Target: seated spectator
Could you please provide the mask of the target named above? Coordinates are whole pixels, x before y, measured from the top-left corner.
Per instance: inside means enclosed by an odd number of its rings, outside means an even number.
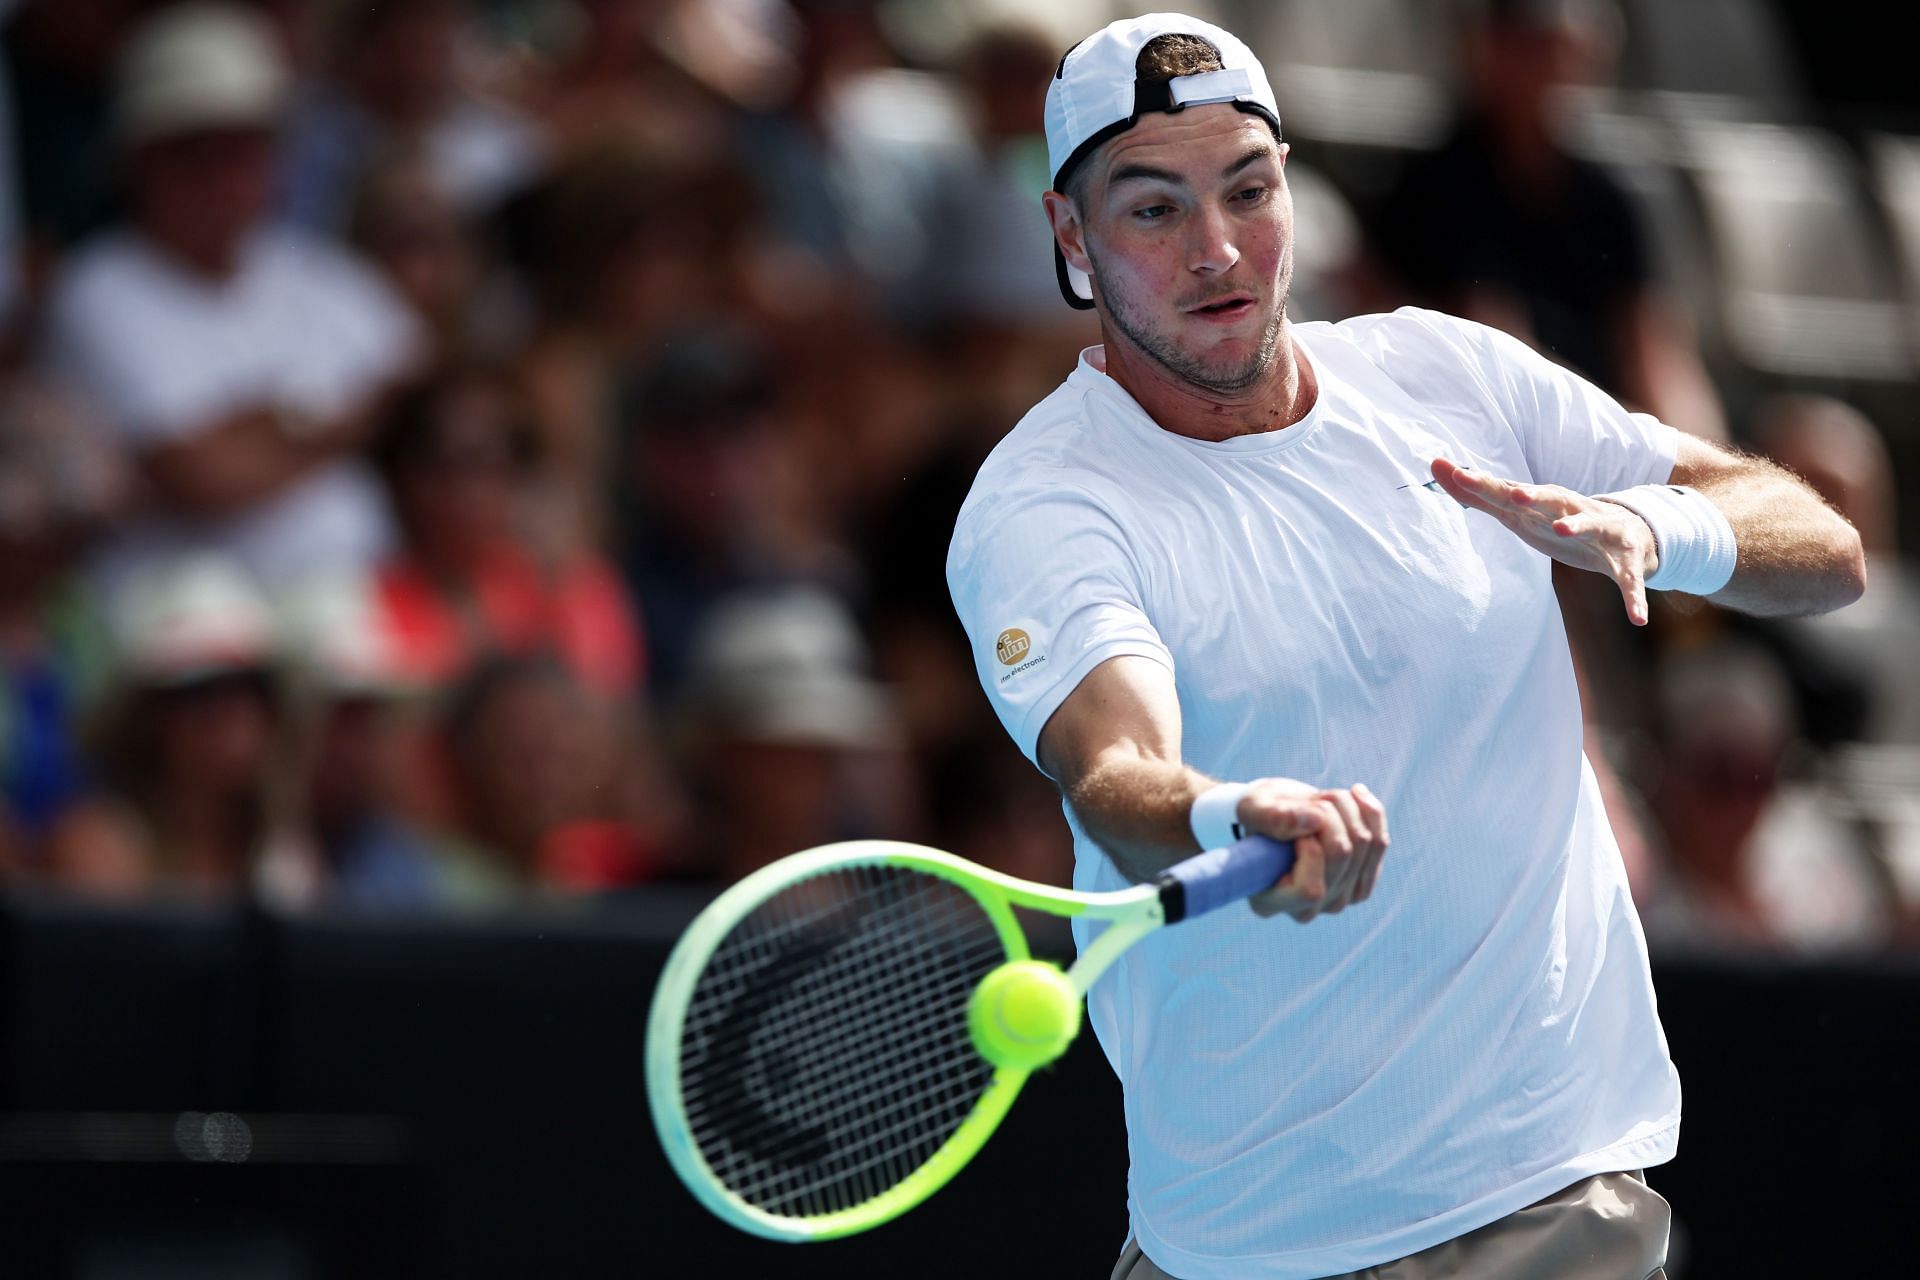
[[[404,532],[403,548],[378,571],[378,597],[406,676],[427,689],[445,689],[490,657],[551,655],[585,687],[599,694],[622,697],[634,691],[644,662],[628,592],[613,569],[597,556],[580,551],[545,554],[529,541],[519,520],[528,478],[537,462],[523,403],[508,383],[492,374],[466,369],[439,374],[400,396],[383,422],[374,450]]]
[[[1865,839],[1888,890],[1902,903],[1902,935],[1908,946],[1920,946],[1920,661],[1920,569],[1898,547],[1896,472],[1882,433],[1859,411],[1831,397],[1802,394],[1776,397],[1764,404],[1753,434],[1758,448],[1805,479],[1858,529],[1868,557],[1868,585],[1860,601],[1829,615],[1752,623],[1787,660],[1810,732],[1827,751],[1826,787],[1841,816]]]
[[[1888,943],[1894,911],[1856,838],[1821,794],[1821,780],[1806,762],[1785,677],[1764,650],[1725,640],[1670,659],[1660,673],[1664,735],[1663,765],[1650,795],[1667,854],[1655,881],[1644,895],[1642,913],[1651,947],[1667,951],[1810,953],[1872,949]]]
[[[800,534],[793,509],[803,499],[804,474],[794,461],[796,442],[781,414],[774,368],[763,347],[730,331],[689,332],[623,388],[622,417],[628,434],[620,508],[622,564],[640,602],[653,655],[652,688],[666,700],[681,688],[697,649],[696,634],[708,612],[727,596],[747,588],[804,576],[816,565],[815,541]]]
[[[725,99],[667,50],[740,59],[743,42],[725,37],[738,31],[740,13],[720,14],[714,5],[663,4],[660,0],[580,0],[578,22],[540,92],[539,114],[556,151],[565,157],[609,146],[633,146],[651,154],[669,154],[691,160],[720,153],[728,148],[729,113]],[[778,82],[781,69],[749,55],[741,85],[748,90]],[[720,87],[732,83],[728,76],[707,76]],[[710,29],[731,24],[732,32]]]
[[[454,821],[441,852],[453,875],[455,900],[475,905],[503,905],[532,892],[571,893],[620,888],[647,880],[656,873],[658,853],[645,831],[624,810],[622,740],[616,719],[607,706],[590,698],[560,665],[537,659],[506,659],[481,666],[453,692],[443,726],[455,797]]]
[[[461,219],[450,199],[438,188],[427,165],[416,156],[397,156],[370,171],[356,195],[348,225],[349,241],[381,272],[433,338],[433,347],[447,358],[461,358],[500,341],[500,334],[488,330],[489,315],[483,305],[484,256],[479,238]]]
[[[66,399],[20,378],[0,386],[0,881],[12,874],[31,876],[41,870],[44,841],[66,812],[87,793],[91,778],[80,739],[80,724],[103,687],[106,674],[105,633],[97,612],[72,573],[89,540],[126,500],[127,476],[98,427]]]
[[[943,171],[932,192],[928,231],[913,289],[914,318],[923,323],[950,315],[956,320],[1078,330],[1084,346],[1092,340],[1083,318],[1062,304],[1053,272],[1051,231],[1037,194],[1052,185],[1045,148],[1043,111],[1045,87],[1060,59],[1061,38],[1038,17],[985,22],[953,53],[956,106],[969,129],[936,158]]]
[[[537,129],[509,104],[470,82],[473,59],[460,56],[474,40],[465,6],[458,0],[387,0],[383,3],[333,6],[333,77],[305,91],[292,106],[283,170],[284,208],[296,224],[330,232],[344,228],[353,192],[383,156],[414,151],[424,158],[436,187],[447,194],[463,217],[483,216],[537,173],[545,147]]]
[[[1801,476],[1858,529],[1869,561],[1867,591],[1857,603],[1832,614],[1777,623],[1809,657],[1863,682],[1857,723],[1835,737],[1920,750],[1920,667],[1914,660],[1920,649],[1920,571],[1898,548],[1896,473],[1885,441],[1873,423],[1846,403],[1828,397],[1800,394],[1767,401],[1753,431],[1757,448]]]
[[[1554,129],[1561,87],[1607,79],[1617,54],[1619,14],[1613,0],[1491,0],[1462,7],[1461,50],[1467,101],[1441,148],[1414,158],[1373,222],[1374,239],[1387,267],[1415,300],[1504,329],[1574,369],[1634,408],[1710,440],[1726,439],[1725,417],[1685,319],[1657,280],[1638,216],[1625,189],[1605,170],[1565,149]]]
[[[152,488],[152,508],[108,544],[101,570],[120,582],[185,551],[212,550],[234,557],[264,583],[369,564],[388,547],[390,530],[377,487],[358,459],[378,403],[417,351],[417,329],[403,306],[369,269],[336,246],[267,226],[285,76],[271,32],[250,10],[199,1],[162,10],[135,32],[121,66],[117,121],[121,165],[132,207],[132,224],[84,247],[54,285],[44,355],[54,375],[102,408]]]
[[[541,520],[554,536],[605,546],[613,522],[607,510],[620,433],[615,408],[622,381],[687,336],[754,314],[751,195],[740,175],[712,156],[687,164],[620,149],[577,156],[540,189],[525,211],[528,274],[536,310],[533,329],[517,371],[529,395],[542,445]]]
[[[323,901],[350,908],[421,909],[448,905],[454,889],[431,835],[411,816],[423,807],[417,690],[406,679],[369,582],[357,577],[310,583],[279,604],[292,649],[303,724],[303,809],[324,869]]]
[[[69,813],[49,840],[49,873],[55,883],[78,893],[113,895],[155,894],[222,901],[255,896],[279,906],[306,906],[322,891],[322,872],[311,845],[292,821],[287,784],[294,734],[279,673],[275,619],[265,601],[233,564],[206,555],[157,565],[126,593],[112,619],[117,642],[117,686],[102,710],[97,751],[103,789],[94,801]]]
[[[784,855],[846,838],[909,838],[918,821],[917,807],[890,692],[871,677],[865,643],[845,610],[831,596],[806,587],[784,587],[743,593],[716,606],[698,636],[690,681],[678,710],[698,809],[702,816],[689,873],[700,878],[733,881]]]
[[[882,298],[918,260],[927,240],[929,203],[943,176],[937,160],[963,126],[940,82],[901,69],[877,4],[833,0],[797,0],[789,6],[793,20],[781,34],[792,59],[793,73],[776,81],[780,95],[739,116],[732,149],[757,191],[770,238],[789,252],[807,257],[823,269],[817,284],[858,308]]]

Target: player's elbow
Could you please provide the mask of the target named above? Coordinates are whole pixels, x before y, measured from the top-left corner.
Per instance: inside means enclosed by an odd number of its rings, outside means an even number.
[[[1818,558],[1802,576],[1804,594],[1798,606],[1785,611],[1802,615],[1827,613],[1844,608],[1860,599],[1866,589],[1867,573],[1866,558],[1861,538],[1852,526],[1836,520],[1837,527]]]
[[[1848,524],[1840,541],[1837,558],[1840,568],[1836,576],[1835,590],[1838,597],[1831,607],[1836,609],[1850,605],[1861,598],[1867,587],[1867,565],[1863,542],[1857,530]]]

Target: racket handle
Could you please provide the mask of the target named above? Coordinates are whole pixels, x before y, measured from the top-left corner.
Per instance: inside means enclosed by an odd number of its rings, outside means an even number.
[[[1270,887],[1293,867],[1295,856],[1294,843],[1252,834],[1226,846],[1191,857],[1167,869],[1156,879],[1167,924],[1191,918],[1245,899]]]

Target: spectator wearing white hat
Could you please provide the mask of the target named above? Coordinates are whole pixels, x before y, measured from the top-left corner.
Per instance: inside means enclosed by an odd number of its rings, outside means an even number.
[[[389,523],[376,486],[358,458],[374,405],[415,357],[420,335],[405,308],[368,268],[337,246],[268,226],[277,142],[288,77],[270,27],[251,10],[196,2],[165,9],[133,33],[119,66],[116,125],[132,223],[83,247],[53,287],[44,359],[54,373],[103,407],[151,487],[152,508],[108,548],[103,570],[111,580],[180,551],[214,549],[233,556],[264,581],[370,563],[390,544]]]
[[[299,809],[325,874],[321,892],[327,904],[354,910],[421,910],[448,906],[453,884],[420,817],[427,783],[421,768],[424,691],[407,677],[397,640],[382,617],[371,580],[363,574],[308,581],[277,603],[297,686],[300,717]]]
[[[716,604],[695,636],[690,678],[680,710],[699,811],[713,818],[703,828],[695,875],[731,881],[786,854],[833,841],[909,831],[914,817],[901,727],[891,691],[871,675],[867,645],[844,605],[821,589],[795,584],[742,591]]]
[[[54,883],[91,897],[162,895],[216,901],[255,896],[281,906],[302,906],[316,899],[323,881],[310,843],[291,820],[287,780],[294,738],[281,678],[278,627],[270,605],[229,560],[205,553],[155,565],[121,597],[109,616],[117,661],[116,683],[99,712],[95,757],[102,775],[99,795],[70,813],[50,839],[47,864]]]

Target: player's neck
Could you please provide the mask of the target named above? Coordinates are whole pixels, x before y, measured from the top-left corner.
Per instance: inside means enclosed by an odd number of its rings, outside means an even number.
[[[1263,374],[1244,389],[1229,393],[1201,387],[1183,378],[1115,334],[1104,333],[1104,371],[1130,395],[1157,425],[1168,431],[1194,439],[1218,442],[1240,436],[1281,430],[1302,419],[1313,406],[1319,389],[1310,363],[1295,342],[1289,326],[1283,326],[1273,357]]]

